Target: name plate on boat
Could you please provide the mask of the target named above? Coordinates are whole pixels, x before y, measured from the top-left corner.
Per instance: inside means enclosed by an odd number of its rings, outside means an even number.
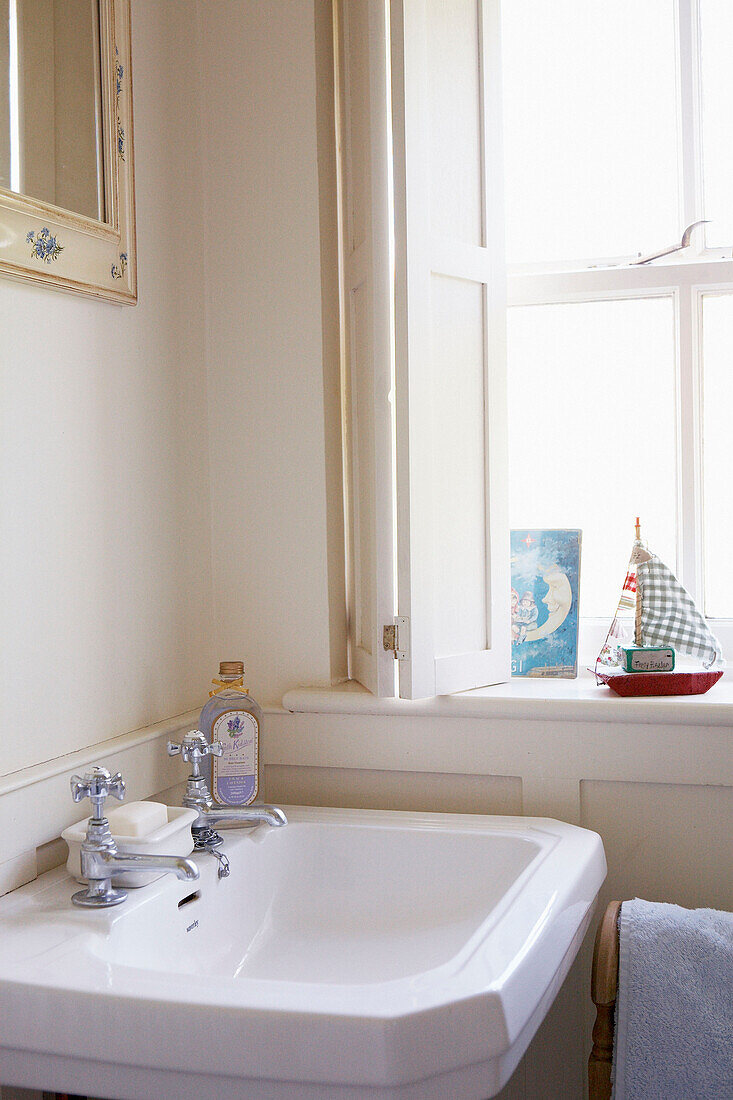
[[[624,655],[624,668],[626,672],[657,672],[672,671],[675,666],[675,650],[671,647],[641,647],[627,648],[623,647],[622,651]]]

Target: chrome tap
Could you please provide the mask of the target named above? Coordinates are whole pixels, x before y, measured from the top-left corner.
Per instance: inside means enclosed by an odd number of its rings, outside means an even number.
[[[81,876],[89,882],[87,888],[72,895],[72,903],[81,907],[100,908],[118,905],[126,899],[127,892],[112,887],[112,877],[120,873],[146,871],[172,872],[180,879],[193,881],[199,878],[198,868],[192,860],[176,856],[163,856],[119,852],[111,833],[108,820],[103,815],[103,805],[109,794],[121,801],[125,795],[125,784],[119,771],[113,777],[105,767],[95,766],[82,777],[73,775],[70,782],[73,801],[78,802],[88,796],[93,805],[93,813],[88,823],[86,836],[80,851]]]
[[[181,755],[183,760],[191,764],[191,773],[188,777],[185,794],[182,801],[184,806],[196,810],[199,815],[192,826],[195,851],[205,851],[214,855],[219,861],[219,878],[226,877],[230,871],[228,858],[216,850],[224,841],[215,828],[253,827],[263,822],[275,827],[288,824],[286,816],[279,807],[263,804],[238,807],[219,806],[213,802],[205,777],[201,773],[201,761],[208,755],[221,756],[223,751],[221,742],[208,743],[202,731],[194,730],[187,733],[180,743],[168,742],[167,751],[170,756]]]

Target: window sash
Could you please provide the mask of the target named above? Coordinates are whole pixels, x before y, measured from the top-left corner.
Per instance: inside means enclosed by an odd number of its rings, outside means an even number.
[[[678,567],[681,580],[701,607],[704,599],[703,558],[702,429],[702,294],[733,291],[733,261],[730,248],[705,248],[703,225],[693,232],[692,247],[683,258],[644,265],[632,264],[632,256],[590,260],[585,264],[512,266],[508,280],[508,306],[551,304],[634,297],[673,296],[676,328],[677,540]],[[685,226],[703,218],[702,94],[700,56],[700,0],[676,0],[678,83],[678,112],[681,207]]]
[[[701,59],[701,23],[700,0],[675,0],[675,13],[678,86],[677,109],[679,144],[679,172],[680,210],[683,222],[680,230],[704,217],[702,96]],[[510,265],[507,272],[511,276],[528,273],[579,271],[598,266],[629,265],[636,256],[596,257],[581,261],[569,261],[553,263]],[[705,229],[701,224],[693,231],[690,254],[702,263],[712,259],[731,258],[731,248],[707,248],[705,244]],[[660,248],[674,243],[659,241]]]
[[[702,462],[702,378],[701,319],[703,294],[733,292],[733,260],[697,262],[622,267],[511,276],[508,281],[508,306],[554,304],[639,297],[670,296],[674,299],[676,331],[677,489],[677,553],[679,577],[699,606],[703,607],[704,593],[702,540],[703,534]]]
[[[508,305],[552,304],[598,298],[616,298],[657,293],[668,294],[679,289],[723,289],[733,284],[733,259],[687,262],[594,268],[547,272],[531,271],[510,274],[508,281]]]

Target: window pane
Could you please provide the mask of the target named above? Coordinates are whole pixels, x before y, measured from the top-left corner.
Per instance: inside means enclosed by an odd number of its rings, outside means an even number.
[[[731,414],[733,408],[733,375],[730,364],[733,341],[733,295],[705,295],[703,299],[703,368],[704,520],[705,611],[708,616],[733,617],[733,569],[731,565],[731,540],[733,536],[733,513],[731,506]]]
[[[676,568],[675,356],[673,299],[660,298],[517,307],[508,309],[508,354],[510,449],[510,521],[513,528],[583,528],[581,571],[581,615],[613,618],[634,536],[634,518],[640,514],[643,536],[672,569]]]
[[[518,263],[632,255],[664,247],[680,236],[677,142],[675,23],[673,0],[508,0],[502,5],[507,233],[507,262]]]
[[[704,197],[705,217],[712,220],[712,224],[706,227],[706,242],[709,247],[733,244],[733,146],[731,142],[731,107],[733,100],[733,5],[730,0],[701,0],[703,143],[704,165]]]

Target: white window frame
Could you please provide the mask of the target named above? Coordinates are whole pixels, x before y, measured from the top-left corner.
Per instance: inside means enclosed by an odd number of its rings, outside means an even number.
[[[507,307],[655,297],[672,297],[675,315],[677,566],[680,578],[700,607],[704,607],[703,542],[703,422],[702,305],[703,295],[733,294],[733,260],[730,248],[706,248],[703,225],[693,231],[691,248],[680,256],[646,264],[634,264],[635,256],[607,258],[550,265],[509,265],[508,270]],[[700,51],[700,0],[675,0],[678,77],[679,182],[683,223],[680,230],[704,217]],[[609,622],[605,620],[581,618],[581,660],[590,660],[594,649],[599,649]],[[724,652],[733,652],[733,619],[710,619],[711,626],[723,644]],[[659,241],[660,250],[672,241]]]

